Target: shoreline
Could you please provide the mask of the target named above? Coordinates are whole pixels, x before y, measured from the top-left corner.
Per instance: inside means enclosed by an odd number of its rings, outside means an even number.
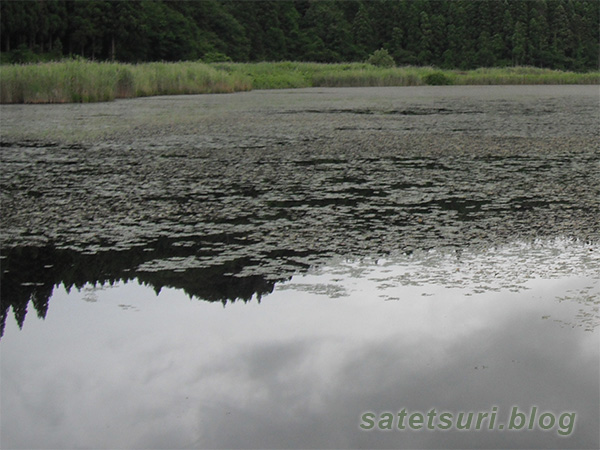
[[[267,63],[211,63],[193,62],[128,64],[74,60],[24,65],[0,65],[0,104],[29,104],[84,103],[103,102],[121,99],[168,95],[184,95],[314,87],[382,87],[386,86],[475,85],[600,85],[600,72],[578,73],[532,67],[483,68],[467,71],[410,66],[383,68],[364,63],[339,63],[333,64],[289,62]]]

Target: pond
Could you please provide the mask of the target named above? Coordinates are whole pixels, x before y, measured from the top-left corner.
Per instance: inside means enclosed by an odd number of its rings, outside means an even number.
[[[2,105],[0,190],[1,206],[1,447],[10,448],[599,448],[600,392],[600,95],[596,86],[346,88],[257,91],[235,94],[149,98],[83,105]]]

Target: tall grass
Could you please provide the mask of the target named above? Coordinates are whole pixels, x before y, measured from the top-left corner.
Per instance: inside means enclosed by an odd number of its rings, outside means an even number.
[[[348,87],[371,86],[415,86],[428,84],[432,74],[442,74],[449,84],[463,85],[516,84],[600,84],[600,72],[577,73],[531,67],[485,68],[470,71],[442,70],[431,67],[422,67],[408,66],[392,68],[383,68],[364,63],[328,64],[283,62],[281,63],[224,63],[214,64],[213,67],[231,73],[238,73],[251,79],[253,89],[264,89],[311,87]]]
[[[454,84],[473,85],[517,85],[540,84],[600,84],[600,72],[578,73],[531,67],[509,67],[507,68],[482,68],[467,72],[456,72],[455,77]]]
[[[365,63],[352,63],[330,64],[294,62],[280,62],[276,63],[220,63],[213,66],[231,73],[237,73],[251,78],[253,89],[266,89],[316,87],[349,87],[372,86],[409,86],[422,84],[421,79],[422,74],[430,72],[434,69],[428,68],[407,67],[399,68],[381,68]]]
[[[314,74],[312,81],[314,86],[331,87],[348,87],[371,86],[415,86],[423,84],[422,77],[428,70],[414,67],[388,68],[380,68],[366,64],[362,65],[349,65],[338,71],[335,66],[327,70],[322,70]]]
[[[211,66],[223,71],[252,79],[252,89],[276,89],[295,88],[312,87],[311,75],[316,70],[324,64],[287,62],[271,63],[263,62],[261,63],[216,63]]]
[[[69,61],[24,65],[0,65],[0,103],[55,103],[108,101],[113,99],[155,95],[219,93],[251,89],[251,80],[236,74],[229,74],[202,63],[189,62],[172,64],[168,63],[155,63],[135,65],[114,63],[98,63],[83,61]]]
[[[144,96],[233,92],[254,89],[270,89],[316,87],[403,86],[424,85],[440,79],[446,84],[465,85],[516,84],[600,84],[600,72],[577,73],[529,67],[485,68],[469,71],[441,70],[430,67],[410,67],[382,68],[364,63],[329,64],[289,62],[267,63],[217,63],[207,64],[199,62],[128,64],[113,63],[97,63],[78,60],[24,65],[0,65],[0,103],[50,103],[107,101],[117,98],[127,98]]]
[[[30,65],[0,66],[0,102],[5,103],[46,103],[110,101],[115,96],[113,85],[116,78],[117,68],[106,64],[90,64],[73,61],[62,63],[50,63]]]
[[[222,63],[214,65],[218,69],[233,73],[239,73],[251,79],[253,88],[258,89],[309,87],[349,87],[372,86],[416,86],[428,84],[432,74],[442,74],[448,84],[463,85],[478,85],[565,84],[600,84],[600,72],[578,73],[530,67],[484,68],[468,71],[442,70],[431,67],[406,66],[391,68],[383,68],[364,63],[328,64],[284,62],[280,63],[252,63],[248,64],[232,63]]]
[[[251,80],[241,74],[222,71],[203,63],[191,62],[182,63],[148,63],[129,67],[132,77],[132,96],[172,95],[187,94],[227,93],[252,89]]]

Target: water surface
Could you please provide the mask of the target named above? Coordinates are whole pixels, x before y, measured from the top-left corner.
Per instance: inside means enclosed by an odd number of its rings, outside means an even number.
[[[525,86],[521,87],[453,87],[284,90],[218,95],[147,98],[88,105],[2,105],[0,195],[2,203],[1,448],[598,448],[600,253],[600,97],[595,86]],[[495,406],[504,423],[511,409],[577,413],[576,428],[566,437],[555,430],[405,431],[360,430],[360,417],[365,411],[488,411]]]

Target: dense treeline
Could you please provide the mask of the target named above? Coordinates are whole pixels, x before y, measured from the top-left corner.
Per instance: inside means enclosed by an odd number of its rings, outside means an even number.
[[[290,60],[324,62],[362,61],[376,49],[385,48],[398,64],[433,65],[445,68],[470,69],[483,66],[529,65],[579,71],[599,68],[600,1],[594,0],[545,0],[453,1],[431,0],[315,1],[306,0],[288,1],[163,1],[37,0],[37,1],[1,1],[1,42],[4,61],[20,62],[77,55],[94,60],[116,60],[126,62],[196,60],[271,61]]]

